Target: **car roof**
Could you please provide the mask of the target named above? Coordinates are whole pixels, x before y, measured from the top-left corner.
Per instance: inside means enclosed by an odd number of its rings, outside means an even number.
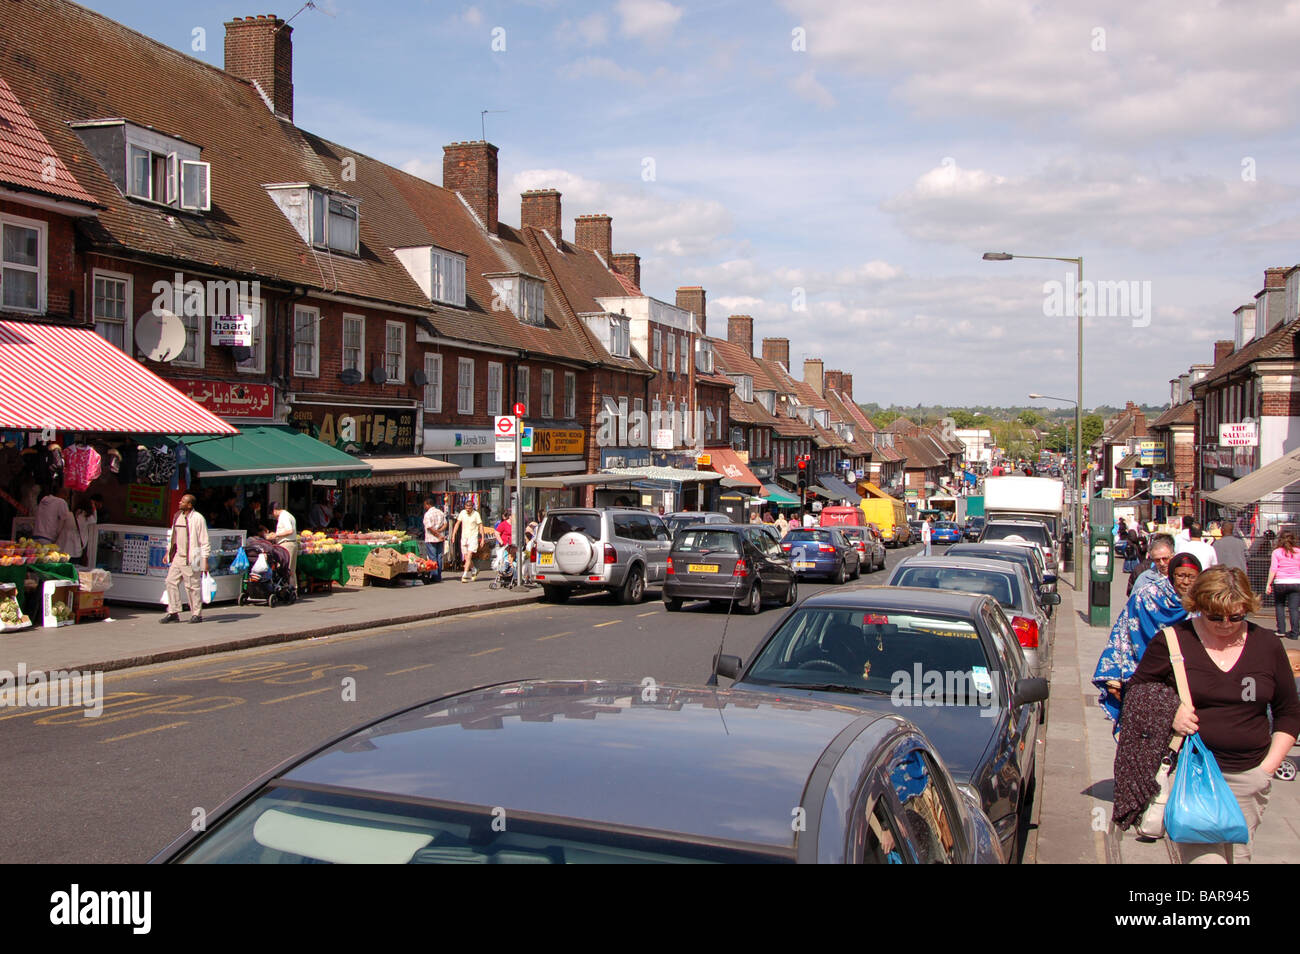
[[[950,556],[945,554],[928,556],[920,555],[909,556],[895,565],[895,569],[902,567],[921,566],[954,567],[1014,575],[1020,572],[1024,572],[1023,567],[1016,563],[978,558],[961,555]]]
[[[931,612],[974,615],[982,601],[992,597],[962,592],[912,587],[876,586],[863,586],[845,590],[826,590],[805,599],[800,603],[800,607],[815,608],[866,608],[891,610],[897,612]]]
[[[657,685],[649,701],[642,683],[590,681],[521,681],[442,698],[399,713],[340,739],[281,776],[286,782],[330,786],[420,801],[501,807],[506,810],[788,849],[794,847],[790,810],[802,803],[812,769],[836,735],[865,714],[860,709],[761,692]]]

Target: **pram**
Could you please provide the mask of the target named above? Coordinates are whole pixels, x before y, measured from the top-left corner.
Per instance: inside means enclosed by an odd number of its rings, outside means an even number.
[[[508,553],[506,547],[498,546],[495,550],[491,566],[497,573],[496,579],[489,583],[489,589],[494,590],[502,588],[513,588],[515,584],[515,563]]]
[[[296,589],[290,574],[290,555],[286,549],[261,537],[246,538],[244,548],[251,565],[255,564],[261,555],[265,555],[269,566],[268,573],[255,575],[251,570],[244,579],[238,601],[239,605],[255,603],[273,607],[278,603],[291,604],[296,600]]]

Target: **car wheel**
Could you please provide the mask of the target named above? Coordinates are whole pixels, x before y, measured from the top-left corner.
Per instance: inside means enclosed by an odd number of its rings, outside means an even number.
[[[644,573],[640,567],[631,567],[628,572],[628,576],[619,594],[619,601],[625,604],[638,604],[643,600],[645,593],[645,582]]]
[[[855,567],[850,578],[856,580],[860,578],[862,574],[862,565],[861,558],[858,558],[855,563]]]
[[[886,569],[886,554],[882,551],[879,564],[878,569],[882,571]]]
[[[797,576],[792,575],[789,585],[784,603],[785,606],[792,606],[797,600],[797,593],[798,581]]]
[[[761,583],[757,576],[754,580],[748,597],[740,607],[741,611],[748,615],[756,615],[761,611],[762,605]]]
[[[845,563],[842,561],[835,576],[834,581],[837,585],[841,585],[845,583],[847,578],[847,571]]]
[[[564,587],[543,585],[543,596],[546,601],[554,603],[565,603],[571,594],[571,590]]]
[[[683,602],[681,598],[671,598],[664,596],[663,601],[666,611],[671,612],[678,612],[681,610]]]

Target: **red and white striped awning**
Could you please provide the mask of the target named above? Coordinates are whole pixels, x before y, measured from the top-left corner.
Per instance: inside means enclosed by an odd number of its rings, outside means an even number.
[[[0,320],[0,428],[22,430],[47,429],[109,433],[191,435],[234,435],[240,431],[200,406],[90,329]]]

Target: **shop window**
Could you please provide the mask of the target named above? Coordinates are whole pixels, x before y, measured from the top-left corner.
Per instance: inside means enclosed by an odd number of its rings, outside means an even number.
[[[563,413],[566,420],[572,420],[576,418],[576,375],[571,372],[565,372],[564,379],[564,409]]]
[[[489,362],[487,366],[488,375],[487,384],[487,413],[496,416],[502,415],[502,382],[503,364],[495,362]]]
[[[458,414],[471,416],[474,412],[474,360],[469,358],[458,358]]]
[[[296,375],[306,377],[319,377],[319,334],[320,314],[319,309],[312,307],[296,306],[294,316],[294,371]]]
[[[132,334],[132,323],[129,317],[132,281],[130,276],[96,270],[93,278],[94,288],[93,313],[96,333],[127,354],[131,354]]]
[[[424,390],[424,408],[427,413],[442,413],[442,354],[426,354],[424,360],[424,369],[427,380]]]
[[[541,413],[544,418],[552,418],[554,414],[554,395],[553,391],[554,379],[554,372],[548,368],[541,371],[541,398],[542,406]]]
[[[402,322],[387,321],[385,325],[385,367],[388,383],[402,384],[405,380],[405,339],[406,325]]]
[[[342,362],[342,369],[347,370],[352,369],[365,375],[364,358],[365,316],[344,314],[343,319]]]
[[[0,304],[5,310],[31,312],[41,312],[45,310],[47,254],[47,226],[44,222],[0,214]]]

